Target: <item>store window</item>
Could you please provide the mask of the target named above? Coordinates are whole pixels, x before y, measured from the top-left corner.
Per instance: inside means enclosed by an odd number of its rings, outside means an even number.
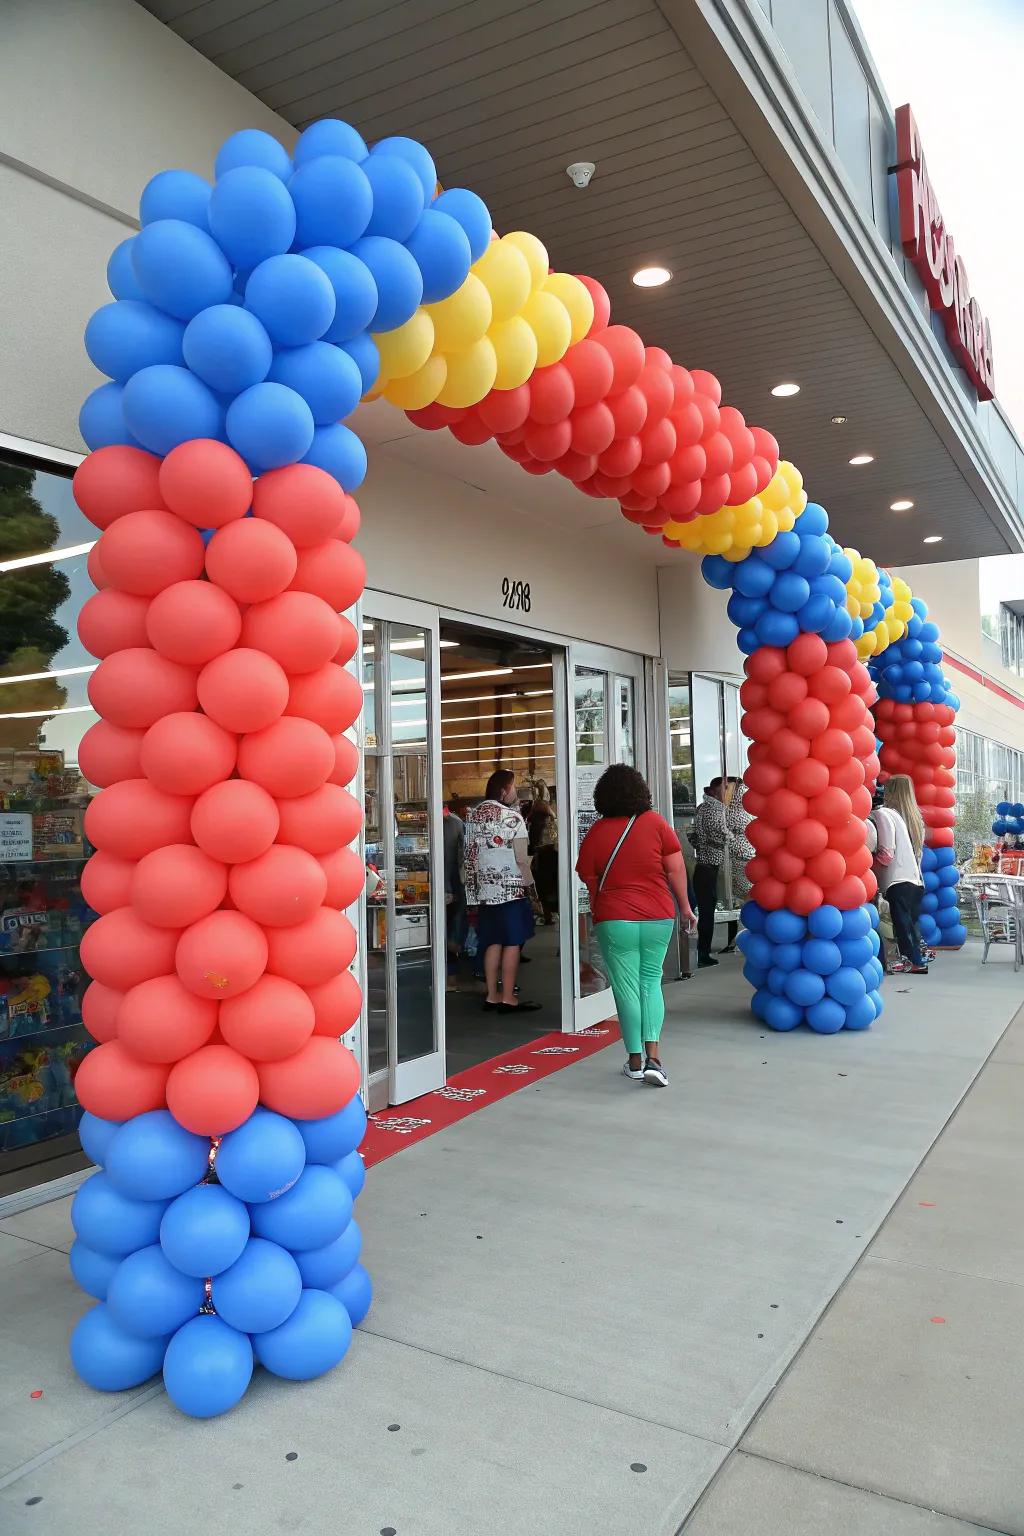
[[[1024,617],[1005,604],[1001,604],[999,616],[999,636],[1003,666],[1020,676],[1024,676]]]
[[[681,836],[687,831],[706,785],[718,776],[742,777],[747,763],[747,743],[740,730],[739,685],[730,680],[689,673],[670,673],[668,682],[670,751],[673,823]]]
[[[88,979],[81,971],[78,944],[93,916],[81,896],[81,872],[89,852],[83,830],[84,812],[93,790],[78,770],[78,748],[83,735],[97,718],[88,701],[86,684],[96,664],[76,639],[77,615],[92,590],[85,563],[96,532],[74,505],[69,471],[6,455],[0,456],[0,1190],[25,1181],[24,1169],[74,1153],[79,1110],[74,1089],[75,1074],[91,1043],[82,1024],[81,1001]]]

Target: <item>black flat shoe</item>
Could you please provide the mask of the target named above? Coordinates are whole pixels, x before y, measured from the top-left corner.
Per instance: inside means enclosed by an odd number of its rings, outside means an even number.
[[[540,1011],[543,1005],[532,1001],[521,1001],[516,1004],[510,1004],[503,1002],[494,1005],[499,1011],[513,1013]]]
[[[719,963],[718,959],[710,955],[698,958],[698,968],[716,967]]]

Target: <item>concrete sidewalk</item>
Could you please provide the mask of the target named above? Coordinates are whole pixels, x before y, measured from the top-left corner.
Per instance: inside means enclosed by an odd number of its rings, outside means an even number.
[[[614,1047],[530,1087],[374,1168],[359,1210],[378,1298],[345,1363],[322,1381],[298,1387],[259,1375],[243,1403],[226,1418],[201,1425],[181,1418],[157,1385],[114,1399],[81,1387],[66,1364],[66,1333],[86,1302],[67,1276],[68,1202],[55,1202],[0,1223],[4,1305],[0,1321],[0,1527],[87,1536],[130,1527],[147,1536],[198,1528],[405,1536],[658,1536],[820,1532],[906,1536],[984,1528],[1024,1534],[1021,1417],[1012,1385],[1022,1360],[1024,1254],[1010,1181],[1018,1158],[1024,1034],[1009,1034],[932,1153],[928,1153],[1017,1011],[1024,982],[998,950],[983,971],[975,948],[939,961],[930,977],[891,979],[884,1018],[866,1035],[775,1035],[751,1022],[737,966],[725,965],[672,988],[664,1051],[672,1086],[664,1093],[623,1081]]]

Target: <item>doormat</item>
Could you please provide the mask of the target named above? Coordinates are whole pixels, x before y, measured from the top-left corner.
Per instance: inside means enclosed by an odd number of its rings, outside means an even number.
[[[442,1087],[404,1105],[371,1115],[360,1151],[368,1168],[525,1087],[605,1048],[621,1039],[618,1023],[610,1021],[576,1034],[552,1033],[538,1037],[509,1052],[458,1073]]]

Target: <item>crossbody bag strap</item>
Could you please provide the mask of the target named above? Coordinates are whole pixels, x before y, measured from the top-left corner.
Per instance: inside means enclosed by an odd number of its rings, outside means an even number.
[[[611,853],[600,878],[597,889],[599,893],[603,890],[608,875],[615,860],[637,819],[636,815],[631,816]]]

